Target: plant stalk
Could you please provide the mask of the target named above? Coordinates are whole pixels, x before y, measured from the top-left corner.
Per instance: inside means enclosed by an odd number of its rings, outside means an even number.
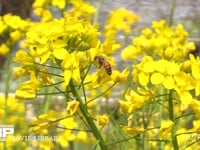
[[[173,107],[173,90],[170,90],[169,93],[168,101],[169,111],[169,116],[171,121],[175,122],[174,112]],[[174,150],[179,150],[179,149],[176,133],[176,127],[174,124],[171,131],[172,142]]]
[[[107,150],[106,144],[105,143],[101,135],[94,122],[93,121],[92,117],[90,117],[90,115],[88,111],[87,112],[86,104],[85,106],[78,92],[77,93],[77,89],[74,86],[72,79],[69,84],[70,87],[73,95],[76,99],[78,102],[79,100],[79,105],[80,111],[81,111],[89,126],[91,127],[93,134],[97,140],[98,142],[99,140],[99,145],[101,148],[101,150]]]

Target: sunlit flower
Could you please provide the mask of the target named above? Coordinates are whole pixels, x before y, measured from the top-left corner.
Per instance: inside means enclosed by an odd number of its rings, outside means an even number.
[[[159,135],[161,139],[166,135],[169,133],[171,133],[172,128],[174,124],[171,120],[162,120],[161,126],[159,131]]]
[[[68,147],[71,141],[74,141],[76,138],[76,136],[72,131],[75,127],[76,129],[78,125],[77,122],[73,119],[75,118],[70,117],[72,118],[67,118],[60,121],[59,122],[59,126],[64,127],[62,128],[66,128],[66,130],[63,130],[57,134],[60,137],[57,142],[63,147]],[[71,128],[72,130],[70,130]]]
[[[122,72],[118,74],[114,77],[114,81],[120,84],[125,83],[128,79],[129,72],[128,68],[127,68],[122,71]],[[113,72],[113,74],[114,74],[114,73]]]
[[[98,124],[101,126],[107,125],[109,123],[109,119],[107,115],[105,114],[98,117]]]
[[[64,0],[58,0],[60,1],[56,0],[52,0],[51,2],[53,6],[56,6],[61,9],[64,9],[66,5],[66,1]]]
[[[0,55],[6,55],[10,50],[10,48],[5,44],[1,44],[0,47]]]
[[[72,115],[77,112],[77,111],[79,108],[79,102],[77,101],[71,101],[67,103],[67,107],[66,110],[70,113],[68,114]]]
[[[44,5],[47,1],[48,0],[35,0],[33,4],[33,7],[36,7],[34,8],[39,7],[43,7]]]
[[[78,134],[76,136],[76,141],[85,142],[89,141],[88,140],[88,136],[86,132],[82,131],[78,132]]]
[[[12,32],[11,31],[10,36],[13,41],[18,41],[21,37],[21,32],[18,30]]]
[[[195,99],[192,99],[190,103],[189,102],[189,106],[193,111],[196,115],[198,117],[200,117],[200,101]]]
[[[140,134],[144,132],[145,131],[144,128],[137,126],[125,126],[124,128],[123,126],[123,131],[128,134]]]
[[[133,90],[130,91],[130,92],[125,95],[126,102],[125,100],[125,102],[121,100],[119,101],[120,105],[122,111],[130,114],[138,110],[144,106],[149,99],[150,101],[150,97],[149,97],[146,95],[141,95],[136,92]]]
[[[200,133],[200,120],[194,120],[193,123],[194,128],[197,133]]]
[[[31,128],[32,126],[31,132],[34,132],[32,133],[37,132],[35,133],[39,132],[46,133],[48,128],[55,128],[55,127],[57,123],[58,122],[53,123],[53,121],[55,121],[60,115],[60,114],[54,111],[49,111],[45,114],[42,114],[33,120],[29,125]]]
[[[128,60],[128,59],[132,60],[137,59],[138,55],[141,53],[141,49],[139,49],[131,45],[129,45],[124,49],[123,50],[121,53],[121,56],[123,60]]]
[[[191,50],[192,52],[195,48],[194,43],[188,41],[188,33],[186,32],[181,24],[178,24],[175,28],[168,26],[167,25],[165,20],[160,20],[162,21],[153,21],[152,26],[152,28],[145,28],[142,32],[141,36],[139,36],[133,39],[133,45],[129,45],[127,48],[122,51],[121,55],[123,59],[136,59],[140,57],[138,56],[152,55],[155,57],[163,58],[169,60],[176,60],[176,61],[184,59]]]
[[[17,89],[15,94],[15,98],[18,99],[32,99],[36,97],[37,93],[38,90],[41,89],[42,84],[40,80],[37,79],[34,72],[31,72],[30,76],[30,80],[28,81],[26,81],[20,84],[20,85]]]
[[[73,52],[72,54],[68,54],[66,55],[64,60],[63,60],[62,64],[61,64],[64,70],[64,74],[65,86],[67,86],[68,85],[71,78],[75,80],[75,81],[79,83],[81,82],[79,66],[79,59]]]
[[[14,56],[14,61],[21,63],[23,65],[28,65],[33,64],[34,61],[30,54],[23,50],[18,50],[15,57]]]
[[[123,8],[119,8],[117,9],[112,11],[108,17],[107,19],[107,23],[104,28],[104,30],[106,38],[110,39],[114,39],[118,31],[122,30],[122,31],[126,33],[130,33],[131,29],[131,27],[134,23],[138,21],[139,17],[139,15],[135,14],[136,13],[130,11]]]
[[[25,71],[23,68],[19,67],[15,67],[13,70],[13,79],[15,80],[21,77],[22,77],[22,76]]]
[[[25,20],[23,20],[18,16],[13,15],[9,14],[7,14],[3,16],[4,21],[10,28],[18,30],[18,29],[23,30],[24,30],[29,26],[29,22]]]
[[[40,78],[41,77],[43,84],[44,85],[50,85],[55,83],[55,82],[51,75],[46,72],[45,74],[45,70],[43,70],[43,71],[39,73]]]

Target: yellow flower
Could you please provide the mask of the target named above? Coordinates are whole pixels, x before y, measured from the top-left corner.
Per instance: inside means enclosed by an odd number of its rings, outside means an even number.
[[[178,93],[180,97],[180,99],[182,103],[182,104],[187,105],[191,103],[193,98],[189,91],[180,91],[182,92]]]
[[[31,89],[31,85],[29,84],[25,87],[28,89],[24,89],[20,87],[16,90],[15,94],[15,98],[18,99],[31,99],[36,98],[36,92],[35,91]],[[25,86],[25,83],[22,83],[21,86]]]
[[[139,17],[140,16],[130,11],[123,8],[119,8],[117,9],[112,11],[109,16],[108,15],[106,26],[105,24],[104,30],[106,38],[111,39],[115,38],[117,32],[121,30],[126,33],[130,33],[131,31],[131,27],[134,23],[138,21]]]
[[[67,106],[66,110],[68,111],[70,115],[72,115],[78,111],[79,107],[79,102],[74,100],[73,101],[67,102]]]
[[[190,95],[189,90],[195,89],[196,91],[195,87],[196,89],[197,84],[196,80],[187,74],[183,72],[181,72],[177,73],[174,77],[174,79],[176,82],[177,89],[176,87],[175,89],[180,96],[182,96],[182,92],[186,92],[185,94],[190,97],[190,99],[188,99],[190,103],[191,98],[191,93]]]
[[[200,82],[200,76],[199,78],[200,72],[200,68],[199,70],[200,65],[200,61],[199,57],[195,58],[192,54],[190,54],[189,58],[190,56],[190,61],[188,62],[189,64],[189,68],[191,68],[192,77],[193,75],[195,82],[196,80],[195,91],[195,95],[198,96],[200,95],[200,84],[199,80]]]
[[[34,14],[42,18],[42,22],[46,22],[51,20],[53,17],[50,10],[48,10],[41,8],[37,8],[35,9],[34,10]]]
[[[88,76],[86,77],[86,81],[91,82],[91,83],[87,85],[91,87],[89,88],[96,88],[100,87],[105,84],[107,83],[111,83],[112,84],[113,82],[111,76],[107,74],[108,73],[104,70],[98,70],[98,71],[94,73],[90,76]]]
[[[37,132],[35,133],[39,132],[46,133],[48,128],[55,128],[55,127],[57,123],[58,122],[52,122],[55,121],[59,116],[60,118],[61,114],[54,111],[48,111],[47,113],[43,114],[42,114],[33,120],[29,125],[31,128],[31,132]]]
[[[1,44],[0,47],[0,55],[5,55],[10,51],[9,47],[5,44]]]
[[[79,83],[81,82],[80,73],[79,62],[79,58],[73,53],[69,54],[66,54],[65,58],[62,63],[62,65],[61,63],[63,70],[64,68],[64,74],[65,86],[67,86],[68,85],[71,78],[75,80],[78,84]]]
[[[121,110],[126,113],[129,113],[130,114],[134,112],[143,107],[146,103],[146,101],[150,100],[150,96],[152,95],[141,95],[137,93],[133,90],[130,91],[130,92],[125,95],[125,99],[128,101],[123,101],[121,100],[119,101]]]
[[[21,37],[21,32],[18,30],[16,30],[10,33],[11,40],[12,39],[14,41],[18,41]]]
[[[71,131],[73,130],[64,130],[63,132],[63,130],[57,134],[60,137],[57,142],[63,147],[68,147],[70,142],[75,140],[76,138],[75,134]],[[73,120],[75,119],[71,117],[69,118],[63,119],[60,121],[59,122],[59,126],[69,129],[72,129],[77,128],[78,124],[77,125],[77,121]]]
[[[144,128],[137,126],[125,126],[124,128],[123,126],[123,131],[128,134],[140,134],[144,132],[145,131]]]
[[[173,76],[166,76],[164,80],[163,84],[166,89],[171,89],[175,88],[175,82]]]
[[[138,79],[139,83],[143,86],[147,86],[149,82],[149,74],[147,73],[142,72],[138,74]]]
[[[156,63],[155,61],[154,63],[154,61],[150,59],[150,60],[144,63],[142,69],[143,67],[143,71],[146,73],[151,73],[155,71]]]
[[[122,51],[121,55],[124,60],[129,59],[136,59],[143,56],[148,55],[155,56],[153,57],[159,58],[163,58],[163,59],[179,61],[185,59],[189,52],[194,50],[195,48],[194,43],[190,42],[188,42],[187,35],[188,37],[187,32],[186,32],[181,24],[178,24],[175,30],[172,26],[167,26],[165,19],[160,21],[153,21],[152,26],[152,28],[145,28],[142,32],[142,34],[138,37],[134,37],[133,41],[133,45],[130,45]]]
[[[198,117],[200,117],[200,101],[195,99],[192,99],[191,103],[189,103],[189,106],[196,115]]]
[[[197,79],[198,81],[200,78],[200,64],[194,63],[193,63],[191,67],[191,69],[193,77]]]
[[[66,45],[65,41],[61,40],[56,40],[53,44],[53,53],[51,54],[53,54],[55,58],[62,60],[64,60],[65,56],[68,55],[69,55],[66,49],[67,48],[63,48],[67,46]]]
[[[134,47],[136,46],[129,45],[124,49],[123,50],[121,53],[121,56],[123,60],[129,60],[127,59],[133,60],[137,59],[138,55],[141,53],[141,49]]]
[[[15,57],[14,56],[14,61],[21,63],[23,65],[28,65],[33,64],[34,61],[30,54],[23,50],[18,50]]]
[[[18,30],[19,29],[23,31],[24,30],[29,26],[29,22],[21,19],[19,16],[15,16],[10,14],[7,14],[3,16],[3,19],[6,24],[13,29]]]
[[[50,85],[55,83],[54,78],[53,80],[52,76],[47,73],[46,74],[44,69],[43,71],[39,73],[39,75],[41,78],[44,85]]]
[[[200,120],[193,120],[193,124],[194,128],[197,133],[200,133]]]
[[[129,113],[129,107],[131,103],[126,101],[120,100],[119,99],[120,108],[122,112]]]
[[[125,68],[122,72],[118,74],[114,77],[114,81],[120,84],[125,83],[127,81],[129,73],[129,69],[127,68]],[[112,76],[113,78],[114,73],[111,74],[113,74]]]
[[[30,80],[22,83],[20,85],[17,89],[15,93],[15,98],[18,99],[32,99],[36,97],[36,93],[40,88],[41,90],[41,81],[38,80],[35,75],[35,72],[31,72],[30,75]]]
[[[88,140],[88,137],[86,132],[82,131],[78,132],[78,134],[76,136],[76,141],[85,142],[89,141]]]
[[[39,7],[43,7],[44,5],[47,1],[48,0],[35,0],[33,4],[34,9],[35,8]]]
[[[166,60],[162,59],[158,61],[155,63],[156,68],[155,69],[155,70],[162,73],[169,75],[174,75],[179,72],[180,68],[180,66],[176,63],[170,62]]]
[[[105,114],[98,117],[98,124],[101,126],[107,125],[109,122],[109,117]]]
[[[166,26],[166,21],[165,20],[161,20],[159,21],[153,21],[152,23],[152,27],[155,29],[161,29]]]
[[[33,11],[36,16],[42,16],[43,10],[43,8],[35,8],[34,11]]]
[[[171,120],[162,120],[161,126],[159,130],[159,135],[161,139],[166,135],[169,133],[171,133],[172,128],[174,124]]]
[[[39,144],[38,144],[40,148],[44,149],[45,150],[49,150],[54,148],[55,146],[53,142],[54,141],[46,140],[42,140],[44,141],[39,141]]]
[[[22,77],[22,76],[25,71],[23,68],[19,67],[15,67],[13,70],[13,79],[15,80],[21,77]]]
[[[64,0],[52,0],[51,2],[53,6],[56,6],[61,9],[64,9],[66,5],[66,1]]]
[[[150,79],[152,84],[159,84],[163,83],[164,79],[165,79],[164,75],[160,73],[154,73],[151,75],[151,79]]]

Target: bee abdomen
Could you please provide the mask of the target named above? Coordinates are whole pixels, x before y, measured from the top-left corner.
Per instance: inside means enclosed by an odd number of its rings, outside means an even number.
[[[105,69],[108,75],[111,75],[112,73],[112,69],[110,65],[106,65],[108,66],[104,66]]]

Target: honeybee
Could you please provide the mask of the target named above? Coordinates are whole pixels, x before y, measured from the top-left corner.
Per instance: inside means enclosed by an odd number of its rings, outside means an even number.
[[[94,59],[94,61],[98,63],[100,68],[103,66],[108,75],[111,75],[112,73],[112,69],[110,64],[105,58],[105,57],[98,55],[100,56],[95,56]]]

